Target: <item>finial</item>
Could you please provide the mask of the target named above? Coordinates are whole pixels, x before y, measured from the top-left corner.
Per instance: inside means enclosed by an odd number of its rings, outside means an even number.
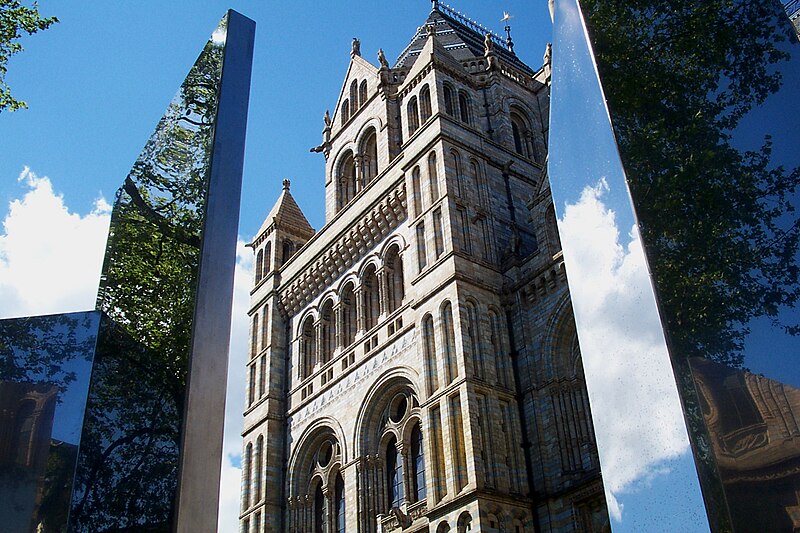
[[[379,63],[382,69],[383,68],[389,68],[389,65],[382,48],[381,47],[378,51],[377,55]]]
[[[353,36],[351,52],[351,57],[358,56],[362,55],[361,54],[360,49],[360,41],[358,38],[354,37]]]
[[[510,24],[507,22],[513,17],[506,11],[504,11],[503,19],[500,21],[506,23],[504,30],[505,30],[507,34],[507,38],[506,43],[510,51],[513,53],[513,47],[514,45],[510,34],[511,30]]]
[[[284,179],[282,183],[283,185],[283,190],[285,191],[289,191],[290,187],[290,180],[288,179]]]

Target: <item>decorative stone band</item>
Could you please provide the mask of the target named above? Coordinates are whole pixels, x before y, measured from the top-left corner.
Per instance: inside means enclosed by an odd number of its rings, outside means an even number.
[[[288,316],[294,315],[356,262],[370,249],[400,224],[407,216],[405,185],[401,182],[396,188],[389,192],[363,217],[351,226],[348,231],[344,232],[298,275],[292,280],[280,289],[280,304],[283,312]]]

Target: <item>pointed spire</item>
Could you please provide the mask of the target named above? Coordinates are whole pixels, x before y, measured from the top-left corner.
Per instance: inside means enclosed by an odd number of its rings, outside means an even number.
[[[291,181],[285,178],[282,182],[283,189],[278,199],[263,223],[256,236],[260,236],[274,224],[275,227],[303,240],[308,240],[314,235],[315,231],[311,226],[294,199],[290,192]]]

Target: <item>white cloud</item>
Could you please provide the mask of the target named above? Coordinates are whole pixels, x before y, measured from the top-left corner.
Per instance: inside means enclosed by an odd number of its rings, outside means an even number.
[[[61,195],[54,192],[50,179],[46,177],[39,178],[27,166],[17,178],[28,189],[22,198],[11,201],[8,213],[3,222],[3,231],[0,235],[0,316],[5,317],[90,310],[94,308],[98,281],[102,265],[105,242],[110,218],[110,206],[102,197],[96,200],[93,211],[85,215],[70,212]]]
[[[55,193],[50,178],[37,176],[26,167],[17,179],[27,189],[21,198],[11,201],[0,235],[0,317],[8,317],[90,310],[94,308],[108,229],[111,208],[104,198],[97,199],[91,212],[83,215],[70,211],[61,194]],[[245,362],[247,352],[248,324],[246,314],[252,277],[252,255],[241,240],[237,244],[237,260],[235,273],[233,311],[220,497],[219,532],[224,533],[238,533],[242,414],[244,406]]]
[[[610,513],[615,520],[621,520],[623,509],[621,494],[632,490],[633,486],[666,472],[668,463],[688,450],[688,442],[674,379],[653,297],[644,255],[636,227],[631,227],[626,244],[621,243],[614,212],[605,207],[602,196],[609,188],[604,179],[593,188],[585,188],[577,204],[567,206],[559,226],[562,234],[576,321],[580,334],[581,348]]]
[[[248,324],[247,311],[249,307],[249,291],[252,285],[253,271],[253,252],[246,248],[244,241],[240,240],[237,243],[237,259],[234,282],[233,317],[228,374],[228,391],[226,403],[225,428],[223,447],[223,458],[218,527],[218,533],[239,533],[239,522],[241,470],[240,466],[242,444],[241,435],[245,397],[246,373],[245,369],[248,350]]]

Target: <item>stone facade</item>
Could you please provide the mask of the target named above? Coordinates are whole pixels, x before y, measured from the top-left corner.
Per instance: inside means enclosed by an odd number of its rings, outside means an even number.
[[[242,529],[247,532],[509,531],[600,531],[608,520],[546,169],[549,57],[537,72],[520,62],[507,42],[435,2],[433,11],[392,68],[380,52],[377,67],[361,57],[357,40],[335,112],[326,118],[322,144],[315,149],[326,157],[326,225],[315,233],[292,198],[288,184],[251,245],[256,255],[256,277],[251,302],[252,337],[244,431]]]

